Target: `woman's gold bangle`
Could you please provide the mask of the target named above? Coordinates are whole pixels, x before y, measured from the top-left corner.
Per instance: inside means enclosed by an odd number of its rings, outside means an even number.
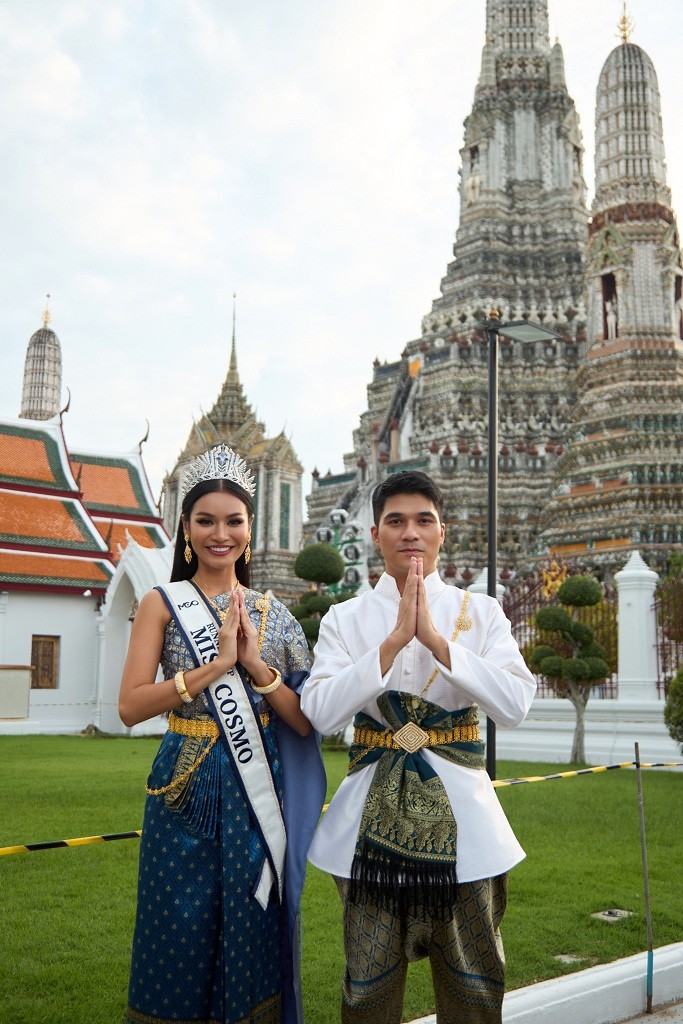
[[[185,672],[181,670],[176,673],[174,678],[176,691],[181,698],[184,704],[192,703],[194,699],[187,689],[184,680]]]
[[[252,682],[251,687],[254,692],[261,696],[274,692],[282,683],[282,677],[280,672],[271,666],[268,666],[270,670],[275,673],[275,678],[273,682],[263,687],[258,686]]]

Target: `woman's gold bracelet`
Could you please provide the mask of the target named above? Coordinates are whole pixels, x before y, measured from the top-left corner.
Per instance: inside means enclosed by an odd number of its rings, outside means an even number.
[[[263,687],[258,686],[253,682],[250,684],[253,691],[261,696],[274,692],[282,683],[282,677],[280,672],[271,666],[268,666],[271,671],[275,672],[275,678],[273,682]]]
[[[184,680],[185,672],[182,670],[176,673],[174,678],[176,691],[181,698],[184,704],[192,703],[194,699],[187,689]]]

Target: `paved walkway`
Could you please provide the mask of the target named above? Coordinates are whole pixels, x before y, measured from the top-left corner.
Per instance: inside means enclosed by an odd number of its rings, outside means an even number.
[[[644,1013],[636,1017],[630,1018],[628,1022],[624,1022],[624,1024],[683,1024],[683,1002],[676,1002],[660,1008],[655,1008],[652,1014]]]
[[[647,954],[643,952],[609,964],[600,965],[508,992],[503,1005],[503,1024],[683,1024],[683,942],[657,948],[654,952],[653,993],[657,1004],[651,1014],[646,1013],[646,976]],[[435,1015],[429,1015],[412,1024],[436,1024]]]

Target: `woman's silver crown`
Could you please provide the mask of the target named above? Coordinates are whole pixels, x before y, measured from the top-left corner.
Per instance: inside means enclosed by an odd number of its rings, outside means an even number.
[[[183,497],[198,483],[205,480],[222,479],[228,479],[241,487],[253,497],[256,487],[256,483],[244,460],[224,444],[213,448],[199,457],[192,463],[183,480]]]

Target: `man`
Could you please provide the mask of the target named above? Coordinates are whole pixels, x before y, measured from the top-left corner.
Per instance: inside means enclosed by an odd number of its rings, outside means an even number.
[[[525,665],[504,614],[495,600],[444,585],[435,569],[445,532],[441,492],[429,476],[417,471],[391,474],[373,491],[373,540],[383,555],[386,570],[373,591],[331,608],[322,621],[313,670],[302,692],[301,709],[323,735],[338,732],[356,715],[349,771],[316,832],[308,859],[335,877],[344,907],[344,941],[347,965],[342,991],[343,1024],[400,1024],[408,963],[429,956],[433,976],[438,1024],[501,1024],[505,961],[498,927],[505,909],[507,872],[524,857],[486,774],[476,704],[500,726],[512,727],[522,723],[535,693],[535,682]]]

